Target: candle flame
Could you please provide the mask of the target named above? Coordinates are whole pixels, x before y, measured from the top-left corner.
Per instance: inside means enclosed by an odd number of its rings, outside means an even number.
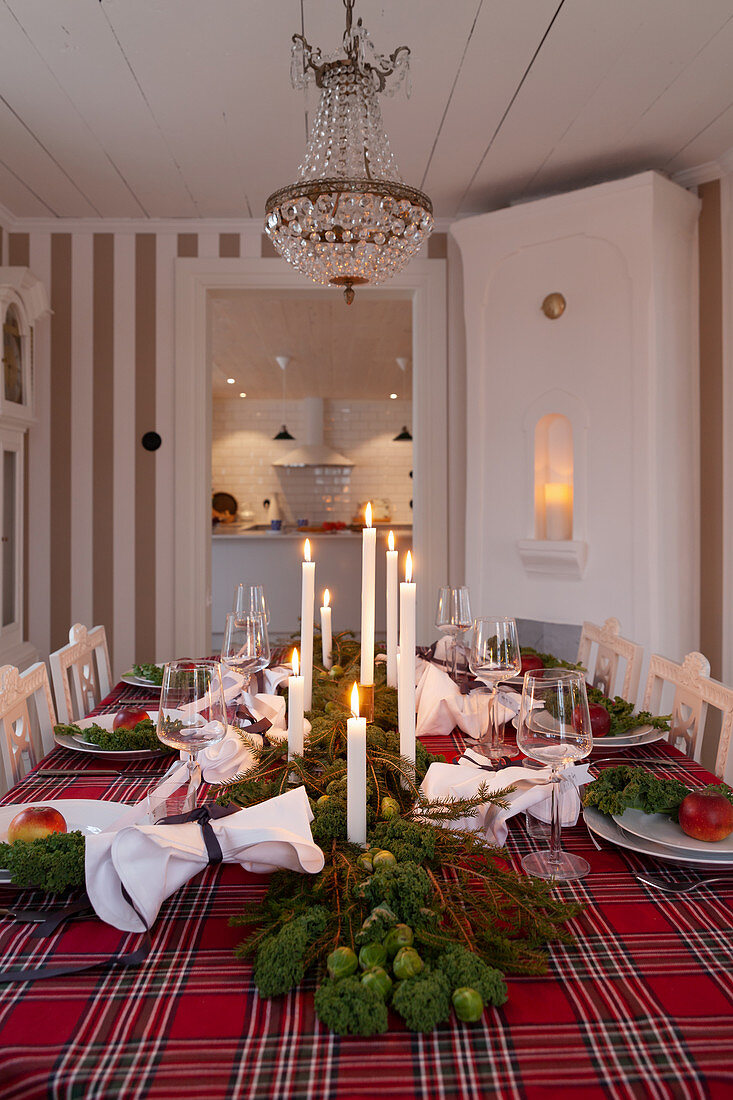
[[[359,715],[359,699],[358,686],[355,681],[353,687],[351,694],[351,702],[350,704],[353,717],[358,719]]]
[[[323,606],[328,608],[330,601],[330,593],[328,588],[326,588],[323,593]]]
[[[311,553],[310,540],[306,538],[304,545],[304,561],[311,562]]]
[[[395,548],[395,543],[394,532],[390,530],[388,537],[388,549],[392,552]]]
[[[406,556],[405,573],[405,579],[408,583],[412,581],[412,575],[413,567],[411,551],[408,551]]]
[[[294,649],[292,655],[292,667],[294,676],[299,676],[299,661],[297,649]]]
[[[370,501],[366,506],[365,513],[366,528],[372,528],[372,505]]]

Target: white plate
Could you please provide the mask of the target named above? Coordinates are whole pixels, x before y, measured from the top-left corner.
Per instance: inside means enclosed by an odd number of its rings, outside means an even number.
[[[709,843],[686,835],[679,824],[665,813],[647,814],[638,809],[628,808],[623,815],[613,815],[615,822],[628,833],[683,852],[687,854],[700,852],[712,855],[728,855],[733,861],[733,833],[724,840]]]
[[[131,669],[124,673],[121,677],[121,681],[131,686],[146,688],[156,691],[161,691],[161,685],[155,683],[148,679],[136,675]],[[163,664],[157,664],[160,668],[164,667]]]
[[[618,748],[632,747],[654,743],[666,736],[667,731],[647,725],[642,725],[622,735],[597,737],[593,739],[593,749],[605,747],[612,751]],[[513,727],[518,728],[518,716],[512,720]],[[551,732],[549,726],[547,731]]]
[[[59,734],[55,732],[54,736],[57,744],[62,747],[77,751],[100,756],[114,760],[138,760],[154,758],[171,752],[169,748],[151,749],[127,750],[105,750],[96,745],[82,740],[76,735]],[[95,724],[111,731],[115,715],[111,713],[83,719],[74,724],[81,729],[88,728]],[[158,711],[146,711],[152,721],[156,724]]]
[[[65,800],[31,801],[23,803],[0,806],[0,842],[7,842],[7,829],[14,816],[22,809],[29,806],[49,806],[58,810],[65,818],[68,832],[79,830],[86,835],[98,834],[111,824],[129,807],[124,804],[108,801],[81,799],[69,799]],[[0,884],[10,884],[9,872],[0,868]]]
[[[665,846],[627,832],[616,823],[613,818],[602,813],[596,807],[588,807],[583,810],[583,818],[589,830],[603,839],[626,849],[679,865],[699,865],[704,864],[720,868],[721,864],[727,867],[733,865],[733,857],[728,853],[716,855],[712,852],[698,855]]]

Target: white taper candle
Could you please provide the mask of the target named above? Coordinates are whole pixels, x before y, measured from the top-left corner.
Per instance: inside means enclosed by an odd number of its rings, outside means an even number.
[[[314,602],[315,586],[315,562],[311,562],[311,554],[310,541],[306,539],[304,545],[304,560],[302,564],[301,619],[301,670],[304,681],[304,704],[305,710],[310,710],[312,701],[313,650]]]
[[[394,533],[390,530],[388,540],[388,548],[386,552],[386,612],[387,634],[387,664],[386,669],[388,686],[396,688],[398,684],[397,675],[398,609],[398,552],[395,548]]]
[[[288,759],[302,754],[304,745],[304,678],[299,674],[297,650],[293,650],[292,661],[293,675],[288,678]]]
[[[330,593],[326,587],[323,594],[323,604],[320,609],[322,653],[322,661],[325,669],[330,669],[332,666],[332,610],[330,604]]]
[[[347,840],[354,844],[365,845],[367,833],[366,816],[366,718],[359,717],[359,701],[358,688],[355,682],[352,692],[351,699],[352,716],[347,722]]]
[[[406,580],[400,583],[400,651],[398,697],[398,720],[400,740],[400,753],[407,758],[414,767],[415,759],[416,726],[415,703],[415,650],[416,628],[416,584],[411,582],[412,570],[412,556],[408,550],[405,570]]]
[[[375,578],[376,556],[376,529],[372,527],[372,503],[368,503],[365,510],[366,526],[362,532],[362,594],[361,617],[361,652],[360,683],[365,686],[374,685],[374,643],[375,621]]]

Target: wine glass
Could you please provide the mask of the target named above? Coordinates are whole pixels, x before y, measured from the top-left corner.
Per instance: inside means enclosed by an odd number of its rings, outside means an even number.
[[[525,673],[516,744],[526,755],[551,766],[552,808],[549,850],[526,854],[521,861],[526,872],[536,877],[561,881],[581,878],[589,872],[589,864],[584,858],[562,851],[560,843],[561,817],[558,785],[561,781],[560,769],[591,754],[592,736],[584,673],[566,669],[544,669]]]
[[[165,664],[157,723],[157,736],[161,742],[184,753],[188,771],[188,790],[183,810],[194,809],[197,789],[201,781],[201,772],[195,756],[200,750],[223,740],[227,731],[227,715],[219,661],[200,661],[178,660]]]
[[[266,623],[270,623],[270,614],[263,586],[240,583],[235,590],[233,610],[239,617],[251,614],[260,614],[264,615]]]
[[[444,586],[439,589],[435,621],[436,627],[443,633],[449,636],[451,641],[451,653],[450,676],[455,679],[457,658],[457,637],[472,625],[470,609],[468,588],[464,586],[456,587]]]
[[[237,612],[227,613],[224,639],[221,651],[221,661],[226,666],[244,677],[243,691],[248,690],[251,677],[270,663],[270,649],[266,619],[262,613],[249,613],[241,615]],[[239,724],[235,718],[232,724]]]
[[[492,691],[489,703],[489,723],[487,733],[488,744],[482,743],[482,748],[491,761],[498,761],[501,757],[504,738],[504,727],[498,720],[498,683],[509,676],[518,675],[521,670],[521,655],[515,619],[511,618],[476,618],[473,623],[473,637],[469,661],[470,671]]]

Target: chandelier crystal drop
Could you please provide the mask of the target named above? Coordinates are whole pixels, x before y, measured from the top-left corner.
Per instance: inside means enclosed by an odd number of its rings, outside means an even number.
[[[291,76],[294,87],[303,88],[313,80],[321,90],[320,103],[296,182],[273,193],[266,202],[265,230],[277,251],[292,265],[319,284],[342,286],[347,304],[353,302],[355,286],[382,283],[400,271],[418,251],[433,229],[432,203],[422,191],[404,184],[382,125],[378,94],[392,94],[409,80],[409,48],[401,46],[388,56],[378,55],[360,18],[352,29],[353,0],[345,0],[346,26],[342,48],[325,58],[300,35],[293,35]]]

